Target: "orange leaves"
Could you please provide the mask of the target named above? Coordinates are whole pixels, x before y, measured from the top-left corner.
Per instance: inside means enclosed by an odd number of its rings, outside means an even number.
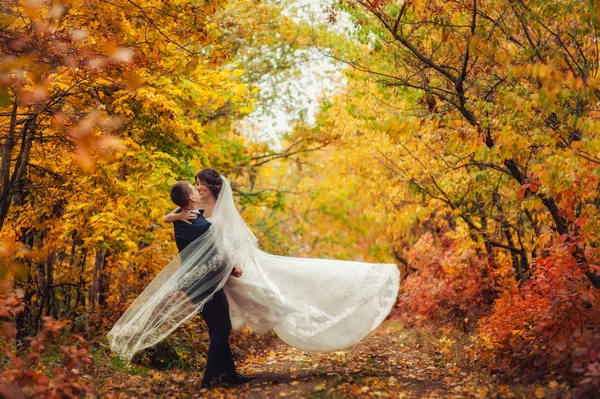
[[[508,291],[501,294],[494,306],[492,314],[482,320],[478,336],[478,352],[483,360],[494,370],[513,375],[517,375],[523,380],[534,379],[551,370],[568,376],[571,381],[581,380],[586,365],[593,363],[593,359],[588,356],[589,352],[600,350],[600,337],[592,333],[594,322],[600,316],[600,312],[595,306],[585,306],[596,301],[599,294],[582,283],[583,271],[570,254],[577,244],[572,237],[562,237],[549,244],[544,250],[548,257],[537,259],[533,276],[516,290]]]
[[[123,73],[123,77],[127,85],[127,89],[132,90],[134,90],[142,86],[143,83],[141,79],[135,72],[130,71],[126,71]]]
[[[533,194],[537,192],[540,185],[541,185],[538,173],[528,173],[527,180],[521,186],[517,194],[517,199],[522,199],[525,194],[528,191]]]
[[[98,111],[93,111],[83,118],[74,126],[70,129],[69,133],[76,143],[74,157],[84,171],[88,172],[92,171],[95,164],[95,155],[98,154],[107,156],[111,153],[124,151],[125,147],[122,141],[113,136],[100,136],[94,132],[96,128],[111,129],[115,129],[119,127],[121,123],[120,118],[112,117],[107,116]],[[55,120],[58,124],[64,122],[64,118],[62,115]]]
[[[521,187],[518,191],[517,194],[517,198],[519,199],[523,197],[526,192],[527,188],[522,186]]]
[[[24,304],[21,302],[24,296],[22,292],[8,292],[10,293],[0,295],[0,317],[12,319],[20,312],[24,309]],[[13,331],[13,330],[10,326],[3,323],[2,327],[3,333],[9,333]]]
[[[534,194],[535,193],[537,192],[539,186],[537,184],[533,183],[524,183],[518,191],[516,197],[517,195],[517,199],[521,199],[525,194],[528,191]]]
[[[486,260],[480,259],[473,251],[460,248],[459,243],[448,236],[443,236],[439,239],[430,234],[424,234],[408,252],[407,257],[408,265],[413,272],[404,277],[397,307],[392,313],[405,320],[418,324],[434,320],[454,323],[465,328],[470,319],[475,320],[488,307],[484,298],[486,292],[491,289],[492,281],[481,277],[489,274],[490,265]]]
[[[371,10],[375,11],[383,7],[388,3],[389,3],[389,0],[367,0],[366,3]]]
[[[52,335],[55,334],[70,324],[72,322],[69,320],[55,320],[50,317],[46,316],[42,318],[44,322],[44,327],[43,331]]]
[[[87,352],[88,342],[79,336],[75,336],[78,340],[80,347],[72,346],[64,346],[61,350],[65,357],[64,362],[66,370],[55,367],[52,380],[38,369],[37,363],[46,349],[44,343],[66,328],[70,321],[58,321],[48,317],[44,317],[44,329],[36,336],[29,340],[29,351],[24,351],[25,357],[14,353],[5,346],[3,351],[13,368],[0,373],[3,383],[0,387],[0,393],[5,395],[9,394],[13,397],[23,397],[27,394],[43,395],[47,397],[67,396],[71,393],[77,396],[84,393],[90,393],[91,389],[77,380],[77,375],[73,374],[73,370],[92,364],[92,360]],[[9,342],[13,340],[17,331],[14,327],[13,319],[16,315],[13,311],[1,315],[10,321],[4,321],[0,329],[4,339]],[[15,308],[15,302],[21,305],[22,295],[12,294],[0,296],[0,309]]]

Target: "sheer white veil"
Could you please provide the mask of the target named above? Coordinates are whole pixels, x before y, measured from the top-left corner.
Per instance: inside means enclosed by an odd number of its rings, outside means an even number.
[[[209,230],[190,244],[167,265],[129,307],[108,334],[109,343],[112,351],[128,362],[138,352],[156,344],[166,337],[180,325],[202,310],[204,306],[227,281],[235,264],[242,267],[252,261],[254,251],[257,249],[257,239],[248,227],[235,207],[231,187],[225,178],[221,176],[223,183],[211,218],[206,219],[212,224]]]
[[[258,249],[257,239],[245,222],[238,211],[234,202],[232,189],[229,183],[225,177],[221,176],[223,183],[213,212],[213,216],[207,219],[212,223],[213,234],[218,238],[219,245],[223,252],[229,256],[232,262],[242,268],[247,262],[252,261],[254,251]]]

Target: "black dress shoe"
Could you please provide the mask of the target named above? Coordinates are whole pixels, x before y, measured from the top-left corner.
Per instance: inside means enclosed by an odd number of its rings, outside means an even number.
[[[230,385],[235,385],[244,384],[249,382],[255,379],[255,377],[253,376],[245,376],[241,374],[236,372],[237,373],[227,376],[223,377],[221,380],[223,384]]]
[[[217,379],[209,379],[207,380],[203,380],[201,384],[201,388],[204,389],[211,389],[220,386],[220,381]]]
[[[210,389],[220,387],[228,387],[236,385],[244,384],[251,381],[256,378],[253,376],[245,376],[240,374],[236,372],[235,374],[213,378],[204,379],[202,382],[201,387],[202,388]]]

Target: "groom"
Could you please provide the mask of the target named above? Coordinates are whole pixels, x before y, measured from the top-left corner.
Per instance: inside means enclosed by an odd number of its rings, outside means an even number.
[[[202,388],[211,388],[219,386],[235,385],[248,382],[253,379],[237,373],[228,341],[231,330],[231,323],[229,315],[229,305],[224,290],[221,289],[214,294],[213,298],[205,304],[201,313],[208,327],[210,340],[206,368],[202,382]],[[198,190],[187,181],[177,183],[170,188],[170,199],[181,208],[177,213],[178,220],[165,217],[165,222],[173,222],[176,245],[180,252],[199,237],[208,231],[211,225],[203,216],[203,210],[199,209],[201,204],[201,200]],[[241,276],[241,270],[236,266],[231,274],[236,277]]]

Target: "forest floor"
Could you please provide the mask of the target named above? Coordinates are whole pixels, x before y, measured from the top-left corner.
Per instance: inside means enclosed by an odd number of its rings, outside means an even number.
[[[200,388],[202,372],[185,372],[177,370],[154,371],[133,375],[124,371],[120,372],[104,373],[94,379],[96,394],[103,398],[155,398],[282,398],[403,398],[562,398],[566,391],[566,386],[551,381],[544,385],[519,385],[492,381],[484,371],[468,370],[460,366],[451,358],[465,349],[440,344],[440,339],[418,330],[406,328],[400,323],[387,322],[359,344],[347,350],[324,354],[307,353],[280,343],[270,347],[263,354],[250,356],[238,363],[239,372],[257,377],[250,383],[233,388],[219,388],[208,391]]]

